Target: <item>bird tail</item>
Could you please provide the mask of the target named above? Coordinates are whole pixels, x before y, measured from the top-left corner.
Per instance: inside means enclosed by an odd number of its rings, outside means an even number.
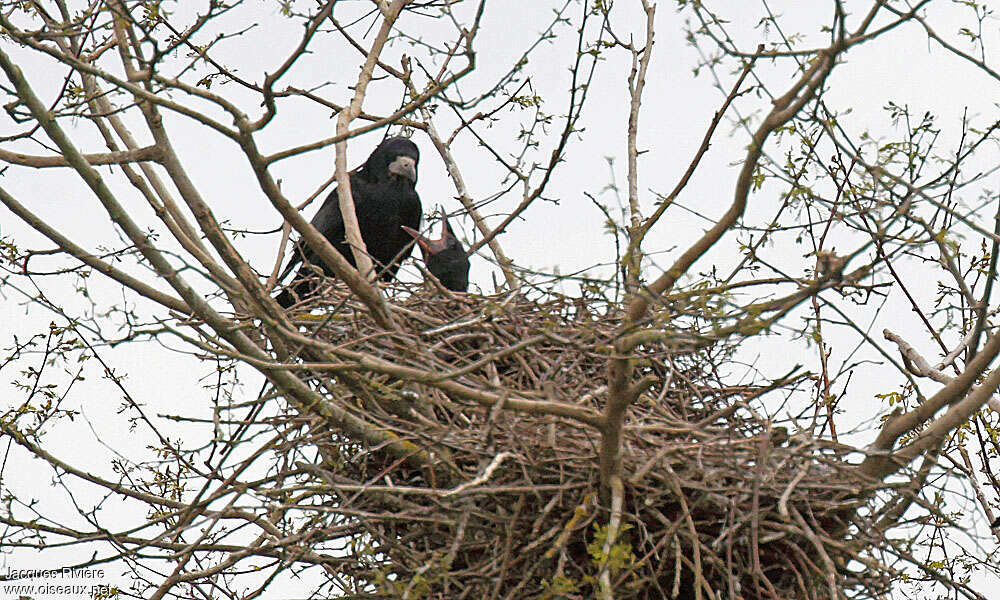
[[[288,308],[295,303],[295,299],[286,287],[279,295],[275,297],[276,302],[284,309]]]
[[[286,309],[300,301],[310,296],[315,286],[314,282],[307,277],[302,277],[301,273],[275,297],[276,302],[284,309]]]
[[[279,295],[275,297],[276,302],[284,309],[294,304],[300,299],[304,297],[301,292],[306,290],[300,290],[302,281],[300,277],[301,273],[297,273],[289,285],[285,287]],[[296,242],[292,255],[288,263],[282,272],[277,278],[278,283],[284,280],[293,269],[302,262],[302,253],[301,246]]]

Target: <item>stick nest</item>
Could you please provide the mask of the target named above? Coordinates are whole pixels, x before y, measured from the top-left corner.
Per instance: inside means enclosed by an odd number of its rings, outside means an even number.
[[[295,314],[307,335],[342,350],[425,373],[450,374],[438,381],[396,375],[362,365],[335,373],[315,371],[312,380],[325,396],[387,437],[383,444],[364,442],[310,415],[308,446],[318,448],[319,459],[303,466],[311,492],[297,502],[312,518],[312,550],[338,556],[335,570],[346,596],[429,598],[599,598],[601,574],[613,585],[613,598],[830,598],[838,589],[860,598],[881,595],[893,576],[875,560],[881,542],[865,537],[870,528],[857,517],[863,483],[852,479],[842,451],[800,430],[788,434],[764,418],[757,397],[786,394],[800,379],[762,385],[726,384],[735,375],[732,344],[719,343],[691,351],[669,337],[640,347],[632,356],[638,376],[653,382],[628,409],[621,447],[621,524],[612,542],[608,540],[612,495],[600,486],[601,427],[546,410],[554,403],[600,417],[607,399],[608,363],[623,320],[596,291],[574,298],[548,293],[537,297],[448,295],[439,290],[400,287],[389,295],[401,333],[388,333],[375,327],[344,290],[336,286],[323,295],[321,313]],[[409,444],[410,454],[389,451],[393,440]],[[442,380],[461,385],[460,393],[443,388]]]

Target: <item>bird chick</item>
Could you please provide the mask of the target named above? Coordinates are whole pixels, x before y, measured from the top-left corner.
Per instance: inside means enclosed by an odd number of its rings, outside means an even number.
[[[421,250],[427,270],[448,290],[462,292],[466,292],[468,288],[469,260],[464,248],[455,235],[447,219],[444,217],[441,236],[438,240],[429,240],[413,228],[406,226],[402,226],[403,230],[415,239]]]

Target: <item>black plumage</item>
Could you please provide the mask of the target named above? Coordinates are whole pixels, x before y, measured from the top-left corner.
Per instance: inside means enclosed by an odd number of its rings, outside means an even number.
[[[443,221],[441,237],[437,240],[429,240],[415,230],[407,226],[403,226],[403,230],[414,238],[420,247],[427,270],[438,279],[445,288],[453,291],[466,292],[468,288],[468,276],[470,265],[466,251],[455,235],[446,217]]]
[[[361,235],[370,257],[383,280],[390,281],[395,277],[400,265],[412,252],[411,240],[402,227],[419,228],[422,210],[420,200],[415,189],[419,156],[418,148],[411,140],[401,137],[392,137],[383,141],[373,152],[362,166],[349,174],[352,196]],[[313,271],[307,265],[319,266],[328,277],[336,275],[316,257],[316,253],[301,241],[295,248],[290,261],[280,279],[284,278],[298,263],[303,263],[289,285],[275,298],[279,304],[286,308],[312,294],[315,283],[308,277]],[[352,250],[347,239],[336,188],[326,199],[311,222],[346,259],[351,265],[356,266]]]

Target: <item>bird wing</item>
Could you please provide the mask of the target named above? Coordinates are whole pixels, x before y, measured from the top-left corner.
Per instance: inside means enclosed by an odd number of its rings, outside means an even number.
[[[344,228],[339,206],[336,187],[324,201],[319,210],[313,218],[310,223],[333,244],[336,245],[338,239],[344,239]],[[295,241],[290,259],[277,279],[279,282],[285,279],[294,268],[304,260],[311,263],[316,264],[316,254],[302,239]]]
[[[312,220],[311,223],[330,243],[343,252],[339,246],[343,244],[345,237],[345,227],[340,209],[337,187],[328,196]],[[315,252],[306,245],[303,249],[305,259],[313,263],[317,263]],[[353,257],[348,252],[345,256],[353,266]],[[352,188],[354,183],[352,180]]]
[[[415,228],[419,227],[421,216],[421,207],[419,197],[411,186],[400,185],[397,181],[388,180],[373,182],[364,182],[354,193],[355,203],[359,221],[362,225],[362,232],[369,254],[384,270],[382,277],[388,281],[394,278],[401,262],[407,258],[412,250],[412,240],[402,228],[403,225]]]

